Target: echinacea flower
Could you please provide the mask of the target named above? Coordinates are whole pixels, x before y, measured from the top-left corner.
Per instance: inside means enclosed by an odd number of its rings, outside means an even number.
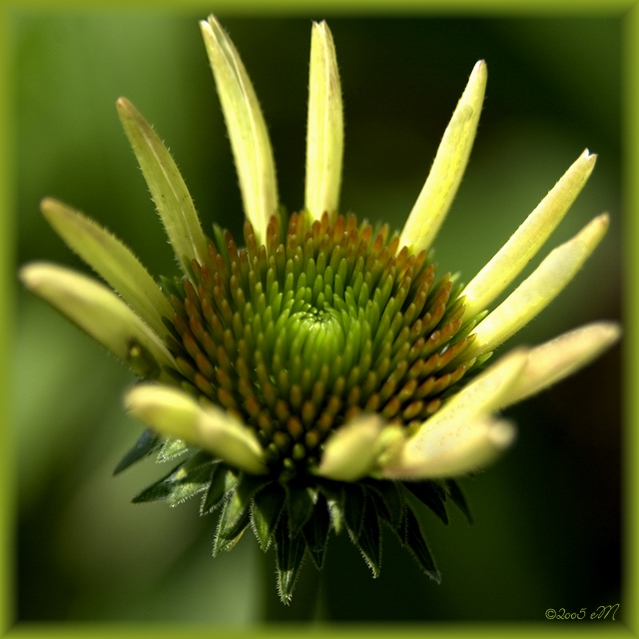
[[[488,365],[493,352],[561,293],[606,232],[608,216],[597,217],[572,239],[557,248],[495,308],[494,303],[542,247],[570,207],[594,168],[595,156],[585,151],[486,266],[465,286],[436,274],[431,247],[462,179],[477,128],[487,75],[485,62],[478,62],[447,128],[428,177],[400,234],[338,213],[343,143],[341,91],[332,38],[325,23],[313,25],[304,208],[287,219],[280,206],[271,147],[258,102],[236,49],[213,16],[201,25],[232,145],[246,218],[242,243],[214,225],[212,237],[205,235],[184,181],[159,137],[130,103],[121,97],[116,106],[173,248],[182,276],[157,283],[125,245],[85,216],[52,199],[44,199],[41,211],[62,237],[111,287],[62,267],[41,263],[24,266],[20,275],[25,284],[132,367],[142,381],[125,394],[126,409],[150,427],[118,467],[118,471],[155,451],[165,460],[181,455],[179,464],[133,500],[163,500],[172,505],[202,494],[202,513],[219,512],[213,554],[232,547],[250,525],[263,551],[275,545],[280,598],[289,601],[305,553],[321,569],[330,532],[346,530],[375,574],[379,573],[382,522],[392,529],[430,577],[440,579],[426,542],[427,508],[444,518],[447,498],[468,512],[455,478],[487,465],[514,441],[514,427],[496,412],[537,392],[590,362],[618,338],[618,326],[602,322],[583,327],[534,348],[519,348]]]

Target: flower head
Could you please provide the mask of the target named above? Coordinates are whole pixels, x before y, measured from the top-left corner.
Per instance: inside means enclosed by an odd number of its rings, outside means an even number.
[[[142,380],[125,394],[125,408],[150,427],[117,467],[117,472],[158,449],[165,459],[180,454],[182,460],[166,476],[139,494],[133,501],[164,500],[173,505],[201,493],[203,513],[220,512],[213,554],[232,547],[249,525],[263,550],[275,543],[280,597],[288,602],[305,553],[321,568],[330,532],[345,528],[376,576],[380,569],[381,521],[389,525],[431,578],[440,579],[425,540],[427,508],[444,518],[447,498],[469,513],[455,478],[485,466],[514,441],[515,427],[496,412],[549,386],[592,360],[619,338],[617,325],[601,322],[577,329],[535,348],[519,348],[488,365],[493,352],[553,300],[573,277],[607,231],[608,216],[598,216],[570,241],[556,248],[496,308],[490,308],[544,244],[568,210],[592,172],[596,157],[585,150],[485,267],[465,286],[436,271],[431,246],[461,182],[477,129],[487,78],[486,63],[478,61],[446,130],[426,181],[400,233],[339,213],[343,136],[342,98],[334,45],[326,23],[312,25],[305,196],[303,209],[287,217],[280,205],[269,137],[255,93],[235,47],[214,17],[200,24],[227,125],[246,216],[242,240],[214,225],[211,237],[204,232],[183,178],[158,135],[128,100],[119,98],[117,109],[175,254],[182,276],[157,283],[122,242],[82,214],[53,199],[42,200],[42,212],[59,234],[111,287],[59,266],[40,263],[23,266],[20,277],[29,289],[53,305],[132,368]]]

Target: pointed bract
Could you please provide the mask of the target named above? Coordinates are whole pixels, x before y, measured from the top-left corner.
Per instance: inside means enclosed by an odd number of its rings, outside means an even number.
[[[73,250],[106,281],[159,336],[165,335],[167,331],[162,321],[162,316],[169,318],[173,316],[173,311],[167,299],[155,282],[133,253],[119,240],[92,220],[62,203],[51,198],[45,198],[41,203],[41,210],[48,221],[69,246]]]
[[[454,112],[451,120],[444,134],[431,169],[422,190],[409,215],[400,237],[400,246],[407,246],[415,254],[430,247],[447,213],[456,193],[468,161],[476,133],[482,106],[487,78],[487,68],[484,61],[478,61],[471,74],[466,88]]]
[[[550,303],[572,279],[603,237],[608,227],[609,221],[608,216],[604,214],[594,219],[575,237],[552,251],[531,275],[518,286],[509,297],[476,326],[472,334],[476,336],[470,350],[463,353],[465,358],[475,357],[484,353],[491,351],[517,332]]]
[[[137,159],[178,262],[184,274],[191,274],[191,261],[194,257],[201,264],[205,264],[208,253],[207,241],[204,235],[191,197],[178,168],[168,150],[153,129],[131,103],[127,99],[120,97],[116,104],[120,119]]]
[[[343,125],[343,113],[341,89],[336,57],[332,36],[326,22],[313,23],[311,47],[309,92],[305,195],[305,207],[312,220],[319,220],[324,212],[335,214],[338,208],[342,166],[344,132]]]
[[[597,157],[586,150],[573,164],[541,202],[497,253],[479,272],[464,289],[464,320],[469,320],[488,306],[517,276],[545,243],[567,212],[585,184],[593,169]]]
[[[214,76],[236,165],[245,213],[254,229],[258,243],[265,241],[268,222],[271,215],[277,215],[279,205],[274,161],[268,131],[254,89],[238,53],[230,39],[214,16],[210,16],[207,22],[200,22],[201,30]]]
[[[105,286],[94,279],[57,265],[44,263],[34,263],[24,266],[20,271],[20,278],[27,289],[50,304],[123,361],[130,362],[133,354],[142,351],[147,359],[151,359],[150,366],[158,371],[161,379],[170,379],[164,370],[165,366],[176,367],[173,357],[155,332],[121,299]]]

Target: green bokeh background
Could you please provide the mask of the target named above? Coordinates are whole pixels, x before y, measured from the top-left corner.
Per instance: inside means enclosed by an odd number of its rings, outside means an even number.
[[[401,227],[423,183],[441,135],[476,59],[486,59],[490,70],[486,102],[468,171],[436,246],[441,271],[462,271],[465,282],[488,260],[586,146],[600,155],[597,167],[579,200],[549,242],[550,248],[567,239],[602,210],[611,212],[611,229],[600,247],[561,297],[511,343],[537,343],[585,322],[620,316],[620,239],[623,227],[621,188],[621,21],[610,18],[505,18],[332,16],[319,13],[302,17],[250,18],[219,14],[243,57],[261,101],[273,142],[282,202],[292,211],[302,205],[310,19],[329,19],[340,61],[347,127],[341,209]],[[250,534],[228,555],[211,559],[214,518],[199,518],[196,500],[172,509],[160,504],[131,506],[129,498],[168,469],[148,461],[113,479],[111,470],[142,429],[121,410],[121,393],[135,379],[126,369],[48,307],[17,289],[13,388],[19,498],[16,574],[19,620],[170,621],[232,625],[259,622],[264,591],[259,552]],[[577,612],[619,602],[622,579],[619,348],[615,349],[577,376],[506,413],[520,425],[517,444],[499,463],[463,483],[475,517],[472,527],[455,511],[447,528],[433,516],[430,543],[444,577],[439,587],[423,576],[390,535],[386,534],[381,578],[374,580],[355,549],[345,539],[333,538],[322,578],[322,608],[325,619],[365,621],[489,620],[542,621],[547,607]],[[243,215],[231,154],[197,22],[205,13],[87,11],[16,14],[13,21],[18,204],[16,265],[43,258],[86,270],[50,229],[37,210],[40,198],[51,194],[90,214],[127,242],[154,274],[178,274],[171,252],[115,112],[114,101],[123,94],[137,106],[169,145],[188,183],[206,229],[214,220],[238,232]]]

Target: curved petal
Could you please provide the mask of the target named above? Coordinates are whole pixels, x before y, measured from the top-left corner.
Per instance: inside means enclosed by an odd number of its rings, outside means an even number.
[[[377,415],[363,415],[346,424],[333,433],[326,443],[318,471],[319,475],[335,480],[352,482],[368,474],[375,462],[379,454],[377,443],[384,425],[383,420]]]
[[[422,190],[409,215],[400,237],[400,246],[409,246],[415,254],[429,248],[438,232],[456,193],[466,167],[475,137],[482,106],[487,78],[487,67],[483,60],[476,63],[465,89],[442,139],[432,166]]]
[[[122,300],[104,285],[93,279],[61,266],[44,263],[35,263],[24,266],[20,271],[20,278],[28,290],[45,300],[120,359],[134,366],[137,361],[145,363],[149,370],[141,373],[149,377],[151,369],[158,374],[160,379],[171,379],[163,369],[164,365],[175,368],[173,357],[153,330]]]
[[[504,245],[467,285],[462,293],[464,297],[464,321],[469,320],[488,306],[518,275],[544,244],[563,218],[578,195],[592,172],[597,156],[585,150],[540,203]]]
[[[448,478],[472,472],[489,464],[504,450],[512,444],[515,438],[516,431],[510,422],[488,417],[474,421],[461,421],[456,423],[454,427],[441,425],[428,431],[424,436],[419,454],[415,450],[403,457],[401,465],[384,469],[384,476],[394,479],[417,480],[440,478]]]
[[[180,267],[187,276],[191,273],[191,261],[194,257],[200,264],[205,264],[208,256],[207,240],[201,228],[198,216],[192,199],[178,168],[166,147],[150,125],[129,101],[122,97],[116,103],[119,116],[148,186]]]
[[[516,384],[505,399],[502,407],[516,403],[537,393],[586,366],[620,338],[621,330],[617,324],[610,322],[596,322],[563,334],[530,350],[526,366]]]
[[[325,22],[313,23],[311,47],[309,92],[305,195],[305,207],[313,220],[319,220],[324,212],[334,214],[338,207],[342,167],[344,133],[342,99],[339,74],[333,41],[330,30]]]
[[[123,399],[125,410],[152,428],[161,435],[178,439],[190,444],[198,444],[197,421],[202,409],[194,399],[179,389],[171,387],[146,384],[140,384],[127,391]]]
[[[603,237],[608,227],[609,219],[605,214],[594,219],[572,239],[552,251],[533,273],[517,287],[509,297],[476,326],[472,333],[476,337],[469,350],[462,353],[465,360],[493,350],[523,327],[552,301],[572,279]]]
[[[187,394],[173,387],[144,384],[132,388],[125,396],[124,401],[126,410],[162,435],[173,437],[202,448],[231,465],[252,474],[263,474],[267,472],[262,449],[254,434],[233,416],[214,406],[202,406]]]
[[[513,440],[514,430],[503,422],[496,422],[489,416],[502,405],[526,365],[528,353],[527,349],[517,349],[502,358],[447,401],[440,410],[422,424],[414,435],[408,439],[394,457],[390,458],[382,469],[383,476],[395,478],[418,478],[439,476],[439,472],[448,473],[436,468],[452,468],[453,461],[457,464],[455,474],[461,471],[465,459],[465,472],[474,469],[491,454],[507,446]],[[436,459],[440,453],[444,456],[439,467]]]
[[[41,210],[45,217],[70,248],[74,251],[105,280],[158,335],[164,335],[167,331],[162,322],[162,316],[171,318],[173,314],[171,305],[155,282],[133,253],[113,235],[79,212],[52,198],[45,198],[41,203]]]
[[[258,242],[265,242],[268,222],[271,216],[278,214],[278,196],[274,161],[269,136],[254,89],[238,53],[230,39],[214,16],[209,16],[207,22],[200,22],[202,34],[214,76],[227,127],[240,184],[245,214],[253,226]]]

